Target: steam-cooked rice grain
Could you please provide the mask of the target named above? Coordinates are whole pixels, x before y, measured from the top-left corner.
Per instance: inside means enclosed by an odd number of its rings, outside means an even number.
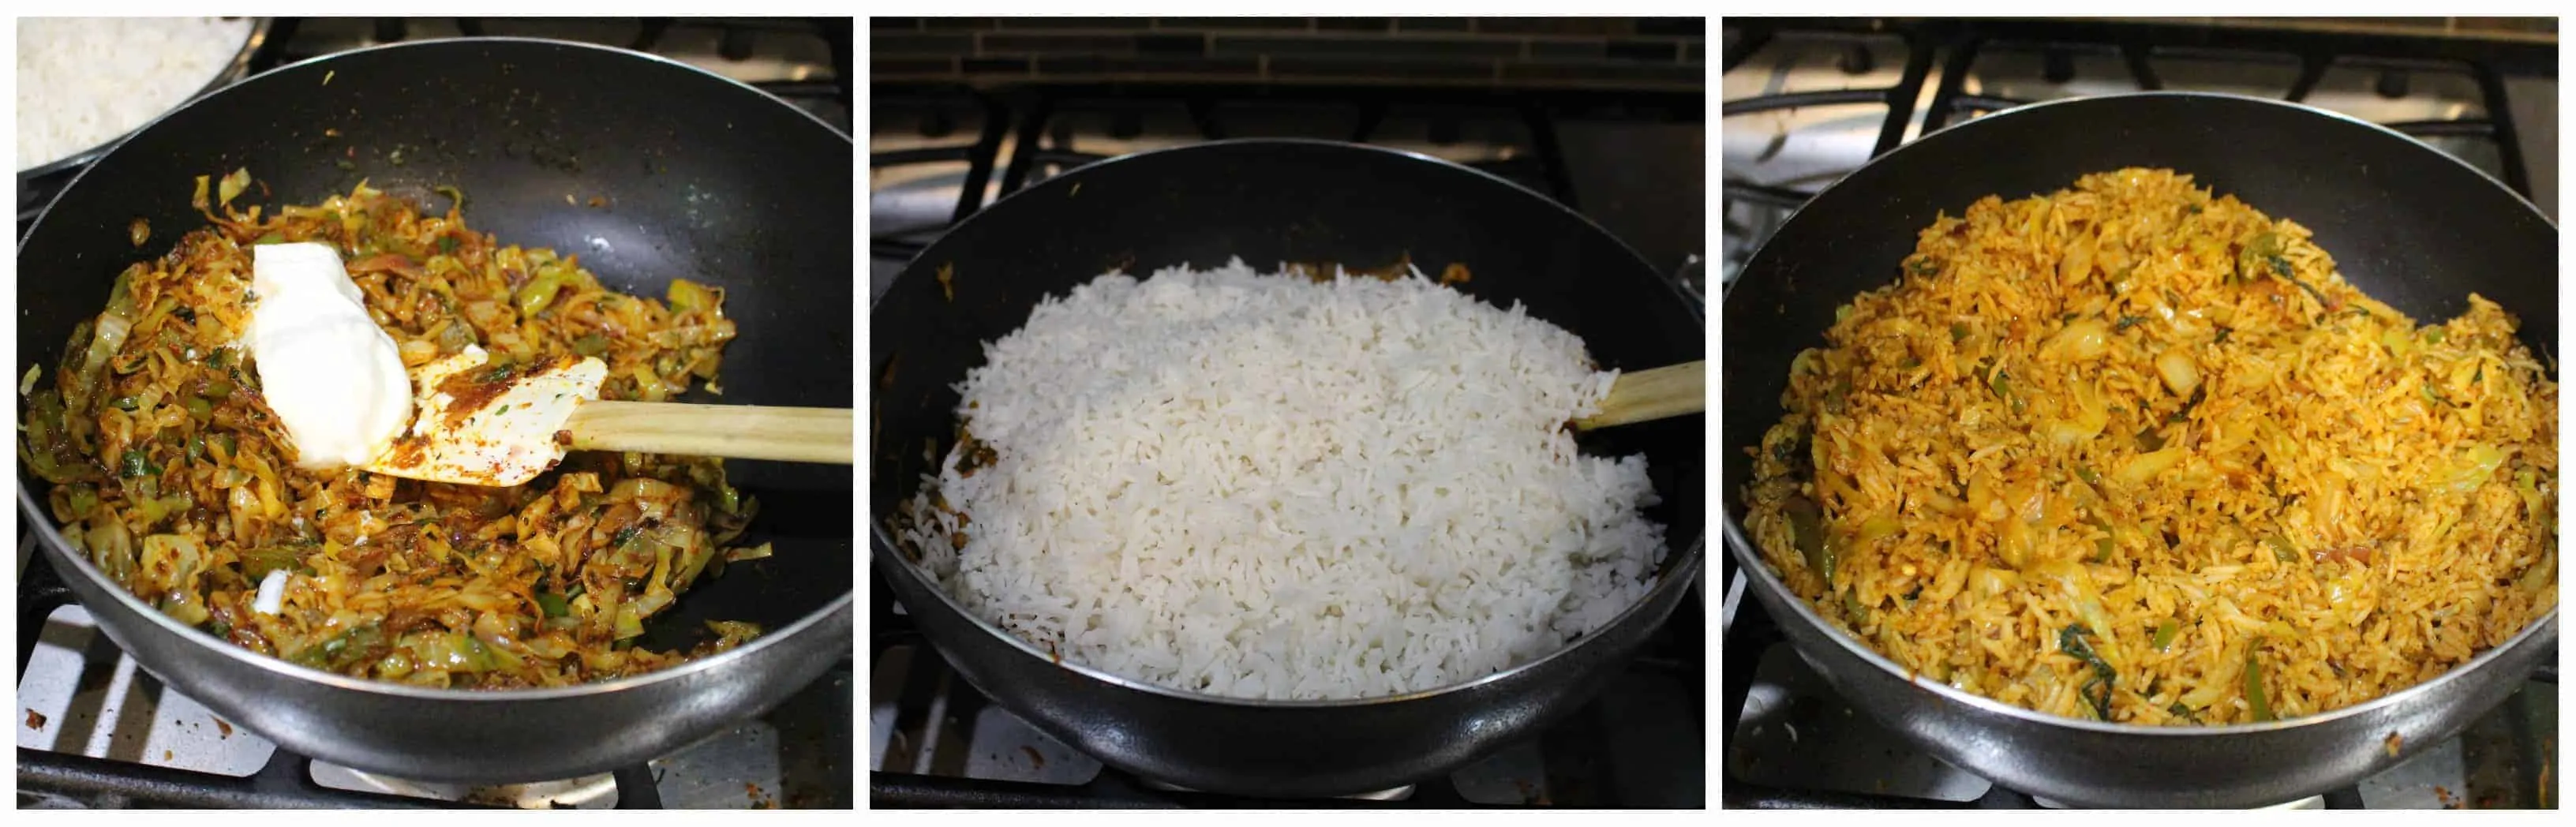
[[[213,82],[240,50],[253,25],[247,18],[24,18],[18,21],[17,84],[17,168],[26,170],[93,148],[136,130]]]
[[[2503,308],[2472,293],[2456,318],[2424,326],[2350,285],[2307,230],[2167,170],[2129,169],[2084,176],[2069,190],[2010,201],[1990,196],[1925,228],[1897,283],[1853,297],[1819,347],[1794,360],[1782,418],[1757,447],[1745,525],[1780,578],[1832,624],[1923,678],[2056,715],[2156,726],[2248,723],[2346,708],[2431,679],[2520,633],[2556,606],[2557,385]]]
[[[1613,619],[1646,593],[1663,552],[1662,529],[1639,510],[1656,502],[1642,459],[1581,456],[1565,422],[1595,409],[1615,375],[1593,370],[1578,337],[1518,310],[1501,310],[1421,278],[1311,280],[1295,274],[1259,275],[1238,261],[1216,271],[1164,270],[1143,281],[1113,272],[1039,305],[1023,329],[994,342],[960,389],[969,437],[947,453],[938,478],[913,503],[915,522],[903,533],[926,567],[970,611],[1072,662],[1181,690],[1250,698],[1352,698],[1424,690],[1480,677],[1544,655]]]

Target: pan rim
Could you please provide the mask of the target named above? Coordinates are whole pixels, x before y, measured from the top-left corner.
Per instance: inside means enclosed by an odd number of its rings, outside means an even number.
[[[189,97],[169,111],[175,111],[197,100],[248,80],[253,76],[247,74],[248,63],[263,46],[275,23],[275,17],[247,17],[253,27],[234,56],[225,62],[215,76],[190,93]],[[158,115],[123,135],[118,135],[37,166],[17,171],[18,179],[22,182],[55,174],[72,167],[93,163],[104,158],[130,136],[157,123]]]
[[[2305,729],[2378,713],[2435,691],[2468,674],[2481,671],[2540,636],[2555,637],[2559,607],[2555,606],[2507,640],[2432,678],[2359,703],[2303,717],[2269,722],[2204,726],[2162,726],[2096,721],[2054,715],[1988,698],[1910,673],[1892,660],[1823,620],[1806,601],[1784,585],[1741,525],[1738,508],[1725,492],[1717,492],[1726,544],[1755,587],[1792,606],[1801,621],[1820,630],[1849,653],[1908,685],[1975,708],[1979,712],[2017,719],[2022,722],[2116,736],[2195,737],[2263,733]],[[2273,106],[2331,118],[2399,138],[2470,173],[2512,200],[2554,231],[2556,223],[2524,197],[2474,166],[2383,125],[2310,105],[2231,93],[2152,91],[2058,99],[2025,105],[1955,124],[1873,158],[1820,191],[1783,221],[1784,228],[1813,204],[1863,170],[1887,161],[1908,149],[2007,114],[2043,107],[2110,103],[2141,98],[2214,99]],[[1762,260],[1776,234],[1758,247],[1749,261]],[[1733,284],[1728,284],[1721,302],[1732,296]]]
[[[1222,696],[1182,690],[1124,677],[1088,665],[1048,655],[1024,639],[999,628],[986,619],[958,605],[954,597],[891,546],[882,529],[871,520],[872,555],[903,571],[960,617],[964,618],[984,633],[997,638],[1030,658],[1107,684],[1177,700],[1219,706],[1267,709],[1332,709],[1365,707],[1430,699],[1439,696],[1468,691],[1530,671],[1591,644],[1665,596],[1669,590],[1696,588],[1704,560],[1705,534],[1689,546],[1681,560],[1651,590],[1600,627],[1541,656],[1503,670],[1464,681],[1414,692],[1344,699],[1262,699]]]
[[[224,643],[153,608],[108,578],[84,555],[73,553],[45,505],[34,500],[30,486],[20,483],[16,491],[20,512],[32,525],[54,564],[69,559],[79,574],[57,571],[58,576],[88,578],[131,612],[193,644],[281,678],[325,685],[338,690],[437,702],[506,703],[563,700],[621,693],[726,668],[809,630],[849,614],[855,603],[856,587],[790,623],[732,649],[664,669],[598,682],[545,688],[481,689],[431,688],[351,677],[308,667]],[[500,43],[560,47],[643,59],[692,72],[747,91],[801,116],[845,142],[854,144],[850,136],[806,111],[770,93],[694,65],[653,54],[599,44],[535,37],[512,36],[435,38],[365,47],[308,58],[245,78],[169,110],[119,139],[54,195],[20,240],[19,250],[44,227],[55,205],[80,187],[88,175],[110,161],[132,141],[179,114],[292,70],[331,60],[387,50]]]
[[[1061,661],[958,604],[955,598],[900,552],[872,508],[869,524],[872,557],[882,559],[933,594],[954,613],[1028,657],[1113,686],[1182,701],[1229,707],[1268,709],[1338,709],[1401,703],[1474,690],[1528,672],[1583,648],[1667,596],[1669,590],[1694,588],[1700,579],[1705,558],[1708,533],[1705,527],[1684,550],[1667,549],[1666,559],[1674,563],[1654,587],[1601,626],[1539,657],[1490,674],[1421,691],[1359,698],[1292,700],[1242,698],[1187,691],[1131,679],[1068,660]],[[1475,175],[1517,190],[1566,214],[1608,239],[1652,273],[1662,274],[1623,240],[1581,213],[1545,195],[1501,176],[1426,154],[1396,148],[1323,139],[1287,138],[1241,138],[1208,141],[1122,155],[1078,167],[1000,198],[969,216],[968,221],[1003,203],[1106,165],[1149,156],[1245,145],[1290,145],[1378,153],[1433,163]],[[1705,304],[1691,300],[1672,279],[1657,278],[1663,288],[1671,292],[1706,336]],[[908,262],[897,278],[897,284],[939,244],[937,239]],[[872,317],[885,293],[870,301]]]
[[[20,238],[20,250],[43,227],[55,204],[75,190],[92,173],[133,140],[160,126],[163,122],[230,93],[315,64],[394,50],[417,48],[453,48],[459,46],[493,44],[547,46],[603,53],[651,62],[693,73],[757,96],[794,113],[848,143],[855,144],[853,137],[808,111],[759,88],[688,63],[650,53],[601,44],[528,36],[459,37],[424,39],[368,46],[307,58],[241,79],[193,98],[169,110],[93,152],[95,157],[54,194]]]
[[[2433,691],[2464,674],[2479,671],[2513,651],[2545,632],[2554,638],[2558,612],[2556,607],[2533,621],[2513,637],[2430,679],[2360,703],[2298,718],[2256,723],[2191,726],[2161,726],[2096,721],[2053,715],[1974,694],[1908,671],[1886,656],[1863,645],[1821,618],[1808,603],[1781,583],[1730,515],[1726,529],[1727,546],[1741,567],[1756,575],[1757,587],[1792,606],[1802,621],[1823,631],[1843,649],[1916,688],[1933,692],[1946,699],[1976,707],[1979,711],[2016,718],[2026,722],[2112,735],[2161,736],[2206,736],[2271,732],[2326,725],[2347,718],[2365,716]]]
[[[2303,103],[2224,92],[2158,90],[2129,92],[2048,100],[2021,105],[1949,125],[1869,159],[1816,192],[1782,221],[1782,227],[1795,220],[1805,209],[1858,174],[1906,150],[2006,115],[2050,107],[2069,107],[2110,104],[2137,99],[2207,99],[2275,107],[2340,121],[2402,140],[2474,175],[2477,179],[2524,207],[2533,216],[2554,229],[2558,223],[2521,194],[2461,158],[2436,150],[2416,138],[2374,122]],[[1776,233],[1756,247],[1748,262],[1762,259]],[[1720,296],[1732,293],[1730,282]]]
[[[1104,159],[1069,169],[1049,178],[1026,185],[983,206],[952,226],[909,259],[887,290],[870,299],[871,317],[886,295],[928,257],[929,252],[950,232],[988,211],[1061,180],[1119,163],[1168,154],[1244,146],[1296,146],[1383,154],[1427,162],[1482,178],[1537,199],[1576,220],[1608,239],[1651,272],[1663,273],[1624,239],[1610,232],[1586,215],[1520,183],[1483,170],[1424,153],[1384,146],[1327,139],[1262,137],[1220,139],[1135,152]],[[1697,323],[1706,329],[1706,303],[1687,294],[1670,278],[1657,279],[1681,301]]]

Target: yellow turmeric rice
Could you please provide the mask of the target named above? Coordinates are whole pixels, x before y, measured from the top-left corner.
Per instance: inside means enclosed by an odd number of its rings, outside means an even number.
[[[1794,360],[1782,418],[1757,446],[1746,521],[1771,567],[1827,620],[1921,677],[2049,714],[2148,725],[2245,723],[2309,715],[2366,701],[2437,676],[2517,634],[2556,605],[2556,384],[2515,336],[2516,318],[2475,294],[2460,317],[2425,327],[2347,284],[2308,230],[2162,170],[2128,169],[2084,176],[2070,190],[2010,202],[1991,196],[1924,229],[1896,284],[1861,294],[1840,310],[1824,346]]]

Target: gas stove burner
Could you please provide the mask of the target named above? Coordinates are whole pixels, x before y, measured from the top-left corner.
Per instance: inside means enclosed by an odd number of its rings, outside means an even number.
[[[926,643],[883,585],[870,589],[873,602],[869,738],[870,800],[872,807],[1203,807],[1278,806],[1278,801],[1197,792],[1109,767],[1047,735],[975,691]],[[1345,808],[1424,808],[1566,806],[1704,807],[1705,736],[1702,728],[1704,595],[1695,588],[1636,659],[1595,700],[1530,741],[1506,747],[1446,776],[1386,790],[1307,802],[1298,805]]]
[[[1846,703],[1795,651],[1759,602],[1743,599],[1744,575],[1731,569],[1726,607],[1721,622],[1726,641],[1721,714],[1726,731],[1724,807],[1731,809],[1917,809],[1921,808],[2068,809],[2069,805],[2007,789],[1933,757]],[[2541,806],[2554,760],[2554,673],[2552,669],[2455,737],[2351,787],[2254,810],[2456,808],[2460,806]]]
[[[612,807],[618,803],[616,778],[610,773],[560,781],[491,786],[420,782],[317,763],[313,771],[316,782],[331,787],[419,798],[443,800],[521,809],[590,809]]]
[[[676,753],[604,774],[540,783],[477,785],[424,782],[342,767],[286,753],[255,733],[241,729],[154,679],[101,635],[36,549],[33,534],[21,534],[18,606],[33,633],[21,636],[18,782],[23,801],[46,807],[127,808],[423,807],[752,809],[850,806],[851,668],[846,662],[759,719],[744,721]]]
[[[1376,802],[1402,802],[1410,800],[1414,795],[1418,785],[1409,784],[1387,789],[1339,796],[1335,798],[1351,801]],[[1189,788],[1148,779],[1141,781],[1143,785],[1151,789],[1169,792],[1199,794],[1201,792]]]

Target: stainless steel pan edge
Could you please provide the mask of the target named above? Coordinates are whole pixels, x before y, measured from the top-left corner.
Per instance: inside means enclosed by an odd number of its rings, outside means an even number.
[[[2432,680],[2365,703],[2313,716],[2271,723],[2188,728],[2112,724],[2058,717],[1992,700],[1916,675],[1830,626],[1778,579],[1728,512],[1727,544],[1754,586],[1753,591],[1803,658],[1855,705],[1942,759],[2016,790],[2081,807],[2244,808],[2288,802],[2350,785],[2451,737],[2518,688],[2540,657],[2557,646],[2557,613],[2554,609],[2515,638]]]
[[[1578,213],[1504,179],[1426,156],[1332,142],[1264,139],[1214,142],[1138,153],[1076,169],[1005,197],[955,228],[918,257],[872,308],[872,373],[886,377],[871,398],[883,406],[883,433],[871,431],[872,458],[950,435],[954,411],[912,394],[953,383],[970,369],[979,345],[1019,328],[1036,296],[1060,293],[1112,266],[1140,273],[1178,261],[1384,261],[1401,251],[1415,261],[1498,260],[1474,271],[1480,299],[1508,296],[1585,338],[1590,351],[1622,367],[1652,354],[1657,365],[1701,356],[1706,328],[1700,305],[1627,246]],[[889,531],[895,498],[914,495],[919,474],[878,471],[871,526],[873,565],[931,646],[992,701],[1064,743],[1137,775],[1197,790],[1250,796],[1315,797],[1381,790],[1442,774],[1525,737],[1596,696],[1697,586],[1706,551],[1703,422],[1643,423],[1608,437],[1657,440],[1610,452],[1679,459],[1663,440],[1688,440],[1690,462],[1664,464],[1677,478],[1656,485],[1671,513],[1660,583],[1603,628],[1538,660],[1471,681],[1408,695],[1339,701],[1253,701],[1174,691],[1066,663],[966,612],[896,549]],[[955,265],[959,286],[953,296],[933,282],[929,263]],[[981,270],[998,290],[969,292],[963,285]]]
[[[853,595],[733,651],[647,675],[573,687],[487,692],[429,689],[353,678],[314,670],[207,639],[116,587],[88,560],[69,551],[49,524],[42,532],[44,552],[103,632],[140,665],[157,664],[186,674],[182,683],[148,665],[144,668],[166,683],[187,686],[192,700],[297,754],[343,766],[417,781],[489,784],[556,780],[603,772],[673,752],[778,705],[850,653]],[[489,714],[493,704],[511,707],[507,716]],[[40,512],[22,508],[21,515],[35,520]]]
[[[1911,676],[1891,660],[1832,627],[1779,580],[1744,529],[1738,489],[1724,481],[1713,495],[1724,518],[1725,542],[1754,585],[1754,595],[1774,617],[1799,654],[1853,705],[1943,760],[2020,791],[2076,806],[2248,808],[2288,802],[2352,784],[2456,734],[2523,685],[2539,660],[2553,652],[2558,638],[2555,607],[2511,639],[2434,679],[2365,703],[2295,720],[2219,727],[2152,727],[2102,723],[2047,715]],[[2156,104],[2170,118],[2177,103],[2220,103],[2263,110],[2244,114],[2296,112],[2379,143],[2410,148],[2372,156],[2402,158],[2374,171],[2410,170],[2418,178],[2502,199],[2492,220],[2498,227],[2555,226],[2529,202],[2475,168],[2379,125],[2301,104],[2215,93],[2146,92],[2043,101],[1955,125],[1874,159],[1817,195],[1756,253],[1744,280],[1729,285],[1721,302],[1731,312],[1748,299],[1738,295],[1796,225],[1815,222],[1806,212],[1847,187],[1885,199],[1884,185],[1855,185],[1867,172],[1894,169],[1897,159],[1925,155],[1924,147],[1964,141],[2018,115],[2099,110],[2129,100]],[[2052,159],[2046,164],[1978,138],[2001,166],[2024,169],[2060,166],[2068,154],[2094,153],[2106,141],[2094,141],[2075,153],[2038,152]],[[1861,223],[1836,215],[1829,225],[1845,242]],[[2385,272],[2370,283],[2390,287],[2418,287]],[[2137,154],[2137,147],[2114,144],[2123,158]],[[2310,132],[2279,133],[2315,141]],[[1788,334],[1805,339],[1822,328]],[[1737,456],[1730,453],[1721,468],[1732,468]],[[1967,200],[1943,199],[1948,209]],[[1720,450],[1742,450],[1740,440]]]
[[[265,43],[277,20],[269,17],[252,17],[250,27],[239,49],[208,81],[171,109],[184,107],[248,76],[251,61]],[[135,132],[149,126],[148,122],[133,131],[112,137],[94,146],[18,171],[17,175],[22,187],[30,181],[80,169],[102,157]]]
[[[1189,693],[1133,682],[1075,664],[1057,663],[1024,641],[963,610],[879,536],[874,548],[876,565],[931,644],[970,684],[1050,735],[1121,770],[1202,791],[1251,796],[1326,797],[1383,790],[1450,772],[1571,712],[1600,691],[1691,590],[1701,574],[1701,546],[1694,543],[1646,598],[1600,630],[1546,657],[1486,678],[1414,694],[1347,701],[1254,701]]]
[[[233,646],[155,610],[115,585],[93,562],[69,547],[29,474],[20,473],[19,516],[39,539],[45,555],[103,632],[148,672],[228,720],[266,737],[284,750],[345,767],[423,782],[490,784],[558,780],[602,772],[669,754],[773,708],[852,654],[854,591],[844,593],[734,650],[648,674],[570,687],[486,691],[435,689],[359,679],[316,670]],[[124,138],[104,161],[87,167],[21,240],[20,257],[70,196],[124,150],[166,122],[235,90],[351,59],[467,45],[552,48],[585,54],[614,54],[706,79],[729,95],[746,92],[803,124],[819,126],[846,142],[847,136],[815,117],[765,92],[668,58],[608,47],[525,38],[466,38],[389,44],[311,58],[192,100]],[[344,70],[340,89],[356,81]]]

